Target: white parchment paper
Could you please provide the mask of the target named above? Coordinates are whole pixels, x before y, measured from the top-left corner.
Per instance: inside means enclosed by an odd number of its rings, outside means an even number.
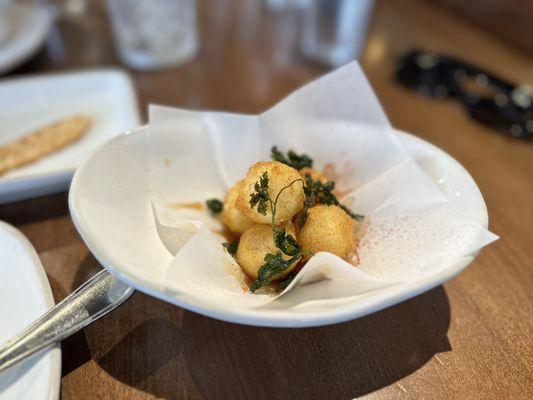
[[[340,199],[355,211],[366,216],[366,230],[359,248],[360,265],[356,268],[333,254],[319,253],[313,256],[284,293],[298,287],[299,302],[327,300],[352,296],[392,285],[420,279],[452,264],[498,238],[452,207],[448,199],[407,154],[394,135],[386,116],[358,64],[353,62],[301,88],[263,114],[255,116],[213,112],[201,112],[151,106],[149,127],[150,133],[148,156],[149,182],[155,218],[161,240],[174,257],[167,270],[166,283],[169,291],[200,297],[204,301],[235,307],[257,307],[275,300],[275,296],[251,294],[245,290],[244,275],[232,257],[225,252],[220,244],[222,240],[216,232],[221,230],[221,224],[206,212],[175,207],[174,204],[202,202],[211,197],[223,198],[229,187],[244,177],[249,167],[259,160],[269,160],[270,149],[274,144],[284,151],[291,149],[310,155],[315,160],[314,167],[319,170],[334,162],[337,188],[347,194]]]

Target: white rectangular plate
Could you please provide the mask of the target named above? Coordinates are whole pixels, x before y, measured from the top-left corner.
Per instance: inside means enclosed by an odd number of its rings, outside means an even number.
[[[125,131],[133,129],[140,124],[140,120],[136,98],[131,81],[126,73],[116,70],[97,70],[84,72],[47,75],[0,81],[0,145],[15,139],[56,120],[79,114],[90,115],[93,119],[93,124],[88,132],[78,141],[35,162],[0,175],[0,203],[4,203],[61,191],[66,189],[77,166],[95,146]]]

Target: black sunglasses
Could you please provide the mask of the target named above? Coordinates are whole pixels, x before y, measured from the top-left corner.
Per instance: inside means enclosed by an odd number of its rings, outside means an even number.
[[[444,55],[414,50],[401,57],[396,72],[396,79],[405,86],[427,97],[440,99],[447,98],[454,98],[464,105],[469,115],[474,119],[510,136],[523,139],[531,139],[533,135],[533,87],[524,84],[515,86],[477,67],[460,60]]]

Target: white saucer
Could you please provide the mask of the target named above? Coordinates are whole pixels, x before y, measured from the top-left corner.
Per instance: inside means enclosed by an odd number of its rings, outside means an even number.
[[[34,320],[54,305],[54,301],[47,277],[36,252],[28,240],[15,228],[5,223],[0,222],[0,288],[0,343],[3,343],[18,333]],[[59,344],[53,348],[42,352],[14,366],[0,374],[0,400],[44,399],[50,400],[59,398],[59,393],[61,374],[61,357]]]
[[[184,308],[221,320],[252,325],[280,327],[305,327],[332,324],[360,317],[398,303],[446,282],[466,267],[474,258],[477,253],[462,258],[457,263],[419,280],[392,286],[353,297],[347,297],[331,302],[319,312],[303,303],[287,308],[283,298],[264,307],[243,309],[212,308],[207,304],[186,296],[177,297],[164,290],[165,265],[169,262],[167,253],[158,237],[151,209],[147,185],[145,164],[147,129],[142,128],[137,131],[119,136],[102,146],[80,165],[73,179],[69,196],[69,202],[72,218],[81,236],[100,263],[120,279],[139,290]],[[397,131],[397,136],[413,158],[444,192],[454,205],[482,227],[488,227],[488,217],[484,201],[473,179],[461,165],[443,151],[428,143],[409,134]]]

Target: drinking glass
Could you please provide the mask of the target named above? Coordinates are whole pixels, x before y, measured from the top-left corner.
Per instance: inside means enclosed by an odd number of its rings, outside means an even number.
[[[197,52],[198,48],[196,9],[196,0],[106,0],[111,19],[115,42],[118,53],[123,62],[134,69],[153,69],[179,65],[193,59]]]
[[[302,30],[300,40],[300,51],[307,59],[329,66],[336,67],[346,63],[358,57],[364,45],[367,27],[373,6],[373,0],[307,0],[302,11]]]

